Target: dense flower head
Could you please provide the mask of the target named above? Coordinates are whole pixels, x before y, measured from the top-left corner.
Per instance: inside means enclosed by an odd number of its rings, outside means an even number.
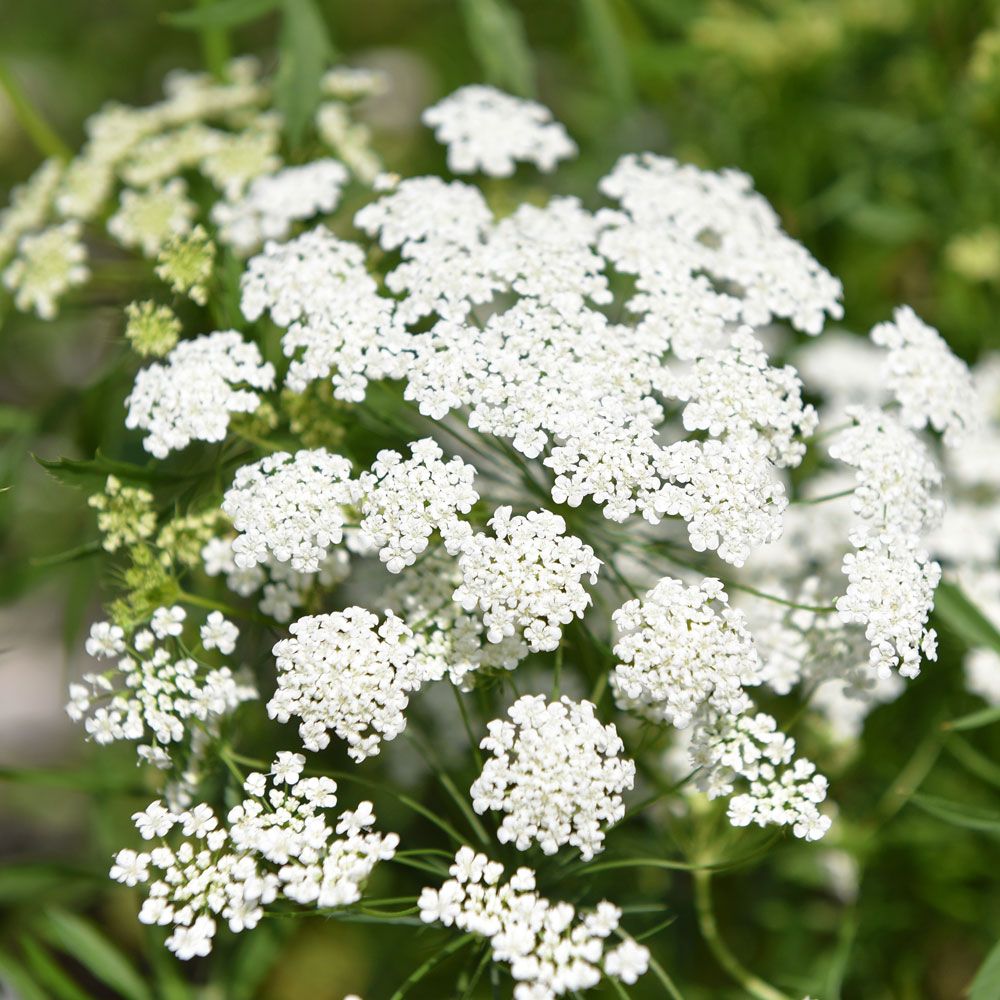
[[[849,581],[846,593],[835,602],[843,621],[864,624],[871,647],[871,665],[882,678],[897,666],[902,675],[912,677],[919,672],[921,656],[936,659],[935,632],[926,628],[941,570],[927,551],[925,537],[941,518],[942,503],[934,494],[942,474],[919,439],[892,414],[863,408],[848,409],[854,424],[840,434],[829,447],[831,456],[855,468],[857,484],[852,502],[857,521],[849,537],[856,550],[844,556],[843,570]]]
[[[362,493],[360,531],[367,544],[379,551],[379,557],[390,572],[398,573],[412,564],[425,549],[433,532],[440,534],[448,553],[455,555],[462,551],[473,530],[459,515],[467,515],[480,497],[473,487],[475,468],[457,457],[442,462],[443,452],[432,438],[410,443],[411,458],[405,460],[397,451],[381,450],[369,471],[360,477],[359,488]]]
[[[461,88],[424,112],[423,121],[434,129],[436,139],[448,147],[448,166],[454,173],[473,173],[479,171],[491,176],[506,177],[514,173],[517,162],[531,162],[544,171],[552,171],[559,160],[575,156],[577,149],[561,124],[554,121],[548,108],[536,102],[517,98],[489,86],[473,85]]]
[[[730,798],[727,815],[734,826],[790,825],[795,836],[807,840],[819,840],[830,827],[832,821],[817,808],[826,798],[827,781],[806,758],[795,758],[795,741],[778,730],[774,718],[764,713],[746,714],[735,717],[708,711],[699,719],[692,732],[690,748],[691,764],[698,769],[696,780],[711,798],[732,794],[738,785],[747,789]]]
[[[954,355],[938,332],[923,322],[909,306],[896,309],[892,322],[880,323],[871,330],[871,340],[889,351],[886,369],[887,383],[900,405],[903,423],[915,429],[930,426],[943,434],[947,445],[956,445],[975,427],[977,419],[976,396],[968,366]]]
[[[705,705],[721,714],[735,716],[746,711],[750,703],[744,688],[760,683],[760,660],[742,612],[729,607],[728,598],[719,580],[703,579],[698,586],[686,586],[680,581],[667,576],[642,598],[629,601],[612,615],[621,636],[613,648],[618,661],[611,679],[619,704],[684,729]]]
[[[776,720],[803,716],[827,742],[854,739],[870,707],[896,696],[937,646],[928,622],[942,569],[981,592],[985,616],[1000,622],[1000,521],[980,513],[1000,491],[1000,364],[970,374],[937,333],[904,307],[866,339],[799,342],[842,314],[840,282],[783,230],[777,214],[742,172],[704,170],[653,154],[623,156],[589,196],[527,194],[514,175],[522,163],[550,171],[576,147],[548,109],[485,86],[463,87],[423,116],[446,147],[450,171],[514,179],[500,184],[385,173],[363,99],[387,85],[380,72],[339,67],[323,77],[307,148],[285,140],[274,87],[253,62],[233,61],[224,75],[171,74],[162,100],[144,109],[109,104],[87,122],[85,148],[68,164],[46,163],[0,213],[0,268],[16,307],[52,317],[62,296],[87,278],[85,242],[99,223],[158,282],[159,293],[125,307],[125,337],[144,362],[126,402],[126,422],[157,460],[198,441],[218,446],[166,468],[95,462],[103,489],[92,497],[104,549],[127,563],[112,579],[120,594],[84,644],[107,668],[71,685],[68,712],[95,742],[136,741],[140,760],[165,771],[159,799],[133,818],[150,851],[121,850],[110,874],[125,885],[149,884],[141,920],[171,928],[168,945],[181,959],[207,955],[219,926],[253,928],[271,905],[355,906],[376,863],[394,856],[397,837],[375,833],[370,802],[330,820],[337,788],[291,749],[264,765],[242,755],[259,733],[233,716],[261,685],[271,720],[296,724],[302,748],[322,752],[336,738],[352,761],[395,783],[432,776],[448,794],[427,806],[398,793],[400,810],[416,806],[419,830],[471,828],[479,838],[550,856],[567,846],[591,863],[612,827],[629,822],[623,798],[666,735],[684,788],[664,803],[699,835],[723,813],[703,800],[723,798],[731,826],[779,826],[808,841],[828,832],[827,781]],[[440,885],[420,894],[419,918],[485,938],[483,957],[509,965],[516,1000],[544,1000],[643,975],[651,956],[619,926],[623,913],[607,901],[588,911],[539,895],[531,868],[514,872],[464,846]],[[995,653],[976,648],[966,664],[971,691],[1000,699]],[[403,861],[442,873],[439,848],[416,843]],[[461,755],[462,777],[453,781],[438,750]],[[419,754],[387,744],[408,729]],[[228,663],[238,653],[254,664],[254,680]]]
[[[499,507],[489,522],[495,537],[480,533],[474,534],[463,543],[459,562],[462,575],[462,583],[453,598],[468,610],[478,607],[482,611],[488,639],[494,643],[521,631],[532,650],[549,650],[558,647],[562,627],[583,614],[591,600],[580,581],[585,576],[595,583],[601,564],[590,547],[574,536],[566,533],[565,519],[548,511],[532,511],[524,516],[513,516],[511,507]]]
[[[341,542],[348,509],[360,498],[359,485],[352,479],[351,463],[341,456],[317,449],[270,454],[258,462],[240,467],[221,505],[239,533],[233,544],[233,557],[238,568],[249,569],[272,558],[280,563],[289,563],[293,570],[302,573],[315,573],[331,547]]]
[[[480,747],[492,754],[471,789],[473,808],[480,813],[497,809],[505,814],[497,835],[501,843],[512,842],[522,851],[536,841],[546,854],[554,854],[563,843],[578,848],[586,861],[603,848],[604,827],[620,820],[624,814],[621,792],[633,786],[635,763],[619,758],[624,746],[613,725],[601,725],[592,702],[575,702],[565,696],[547,704],[544,696],[524,695],[508,709],[508,719],[493,720]]]
[[[515,983],[514,1000],[547,1000],[596,986],[604,974],[632,983],[647,970],[649,951],[627,938],[617,947],[609,948],[606,942],[618,929],[622,911],[611,903],[601,902],[592,912],[580,913],[569,903],[551,901],[537,893],[535,871],[521,867],[504,883],[504,867],[467,847],[460,848],[449,871],[452,877],[437,888],[425,888],[419,898],[420,916],[425,923],[442,923],[489,939],[494,959],[508,964]]]
[[[279,641],[273,649],[278,674],[276,691],[268,705],[269,716],[285,723],[293,716],[300,719],[299,733],[307,749],[320,750],[329,745],[329,731],[348,743],[348,754],[358,762],[378,753],[381,741],[394,739],[405,727],[409,693],[431,678],[424,675],[410,657],[412,631],[390,611],[381,623],[376,615],[361,607],[350,607],[341,612],[301,618],[290,626],[290,638]]]
[[[652,289],[654,282],[670,282],[675,275],[707,274],[738,299],[740,319],[752,326],[761,326],[778,317],[789,319],[799,330],[818,335],[826,316],[841,317],[841,284],[814,260],[801,245],[781,231],[779,219],[770,204],[752,188],[750,177],[738,171],[709,172],[652,154],[624,156],[600,185],[602,192],[620,203],[623,211],[605,213],[606,234],[602,238],[601,251],[622,270],[644,276]]]
[[[258,346],[244,340],[238,332],[232,330],[208,334],[177,344],[162,364],[155,363],[139,372],[127,401],[126,427],[146,430],[143,446],[155,457],[164,458],[172,451],[184,448],[193,440],[212,442],[225,439],[232,413],[252,413],[260,403],[260,396],[255,391],[273,388],[275,374],[272,364],[263,361]]]
[[[288,235],[294,222],[309,219],[317,214],[331,212],[339,202],[342,189],[348,179],[347,169],[339,162],[331,159],[321,159],[302,166],[288,167],[274,174],[257,177],[250,184],[246,192],[233,201],[219,201],[213,209],[212,218],[219,228],[219,239],[239,253],[247,255],[269,239],[283,239]]]
[[[78,221],[72,220],[42,231],[22,236],[17,244],[19,255],[2,273],[3,285],[14,294],[15,305],[22,311],[34,310],[42,319],[53,319],[57,312],[57,302],[70,288],[81,285],[88,280],[90,273],[86,265],[87,255],[86,248],[81,241],[81,227]]]
[[[302,392],[314,379],[331,378],[337,398],[361,403],[369,380],[402,376],[406,337],[395,318],[392,301],[378,294],[376,283],[365,268],[363,251],[355,244],[337,239],[322,225],[285,243],[267,242],[262,253],[250,259],[242,280],[241,308],[246,318],[255,321],[267,310],[276,324],[286,328],[281,347],[291,361],[284,385],[293,390]]]

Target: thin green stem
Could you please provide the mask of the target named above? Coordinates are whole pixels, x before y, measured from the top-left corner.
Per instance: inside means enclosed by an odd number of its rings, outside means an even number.
[[[475,939],[475,935],[467,934],[448,943],[422,964],[409,976],[391,996],[389,1000],[401,1000],[412,987],[427,976],[430,972],[451,955],[459,950]]]
[[[471,748],[477,764],[478,769],[481,771],[483,767],[483,760],[478,741],[472,726],[461,692],[455,684],[451,685],[455,696],[466,733],[469,739]]]
[[[811,498],[800,498],[790,501],[794,504],[805,505],[815,505],[853,495],[856,491],[852,488]]]
[[[0,62],[0,90],[6,94],[16,118],[42,156],[57,158],[65,162],[71,159],[73,153],[29,100],[20,85],[10,72],[6,65]]]
[[[213,611],[217,610],[228,616],[253,621],[264,625],[271,626],[275,624],[272,620],[254,612],[246,611],[216,600],[179,590],[175,598],[181,603]]]
[[[552,700],[555,701],[559,699],[561,691],[560,684],[564,653],[564,648],[561,642],[556,651],[553,673]]]
[[[205,64],[211,74],[218,80],[224,80],[226,75],[226,69],[230,56],[230,49],[227,31],[224,27],[203,27],[198,30]],[[212,5],[216,0],[196,0],[197,6],[202,8]]]
[[[695,903],[699,926],[703,937],[721,966],[748,993],[759,1000],[792,1000],[789,996],[769,984],[744,967],[740,961],[721,938],[712,904],[711,891],[711,873],[703,868],[694,871]]]

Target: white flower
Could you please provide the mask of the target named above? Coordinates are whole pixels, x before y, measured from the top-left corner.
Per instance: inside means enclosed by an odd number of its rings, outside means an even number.
[[[284,244],[268,242],[262,252],[249,261],[241,283],[243,315],[254,321],[268,310],[275,323],[287,328],[282,337],[282,349],[291,360],[285,385],[300,392],[316,379],[331,378],[337,398],[361,403],[369,379],[402,378],[405,372],[406,335],[395,319],[392,301],[379,295],[376,284],[364,266],[364,254],[358,245],[339,240],[321,225]]]
[[[371,830],[375,820],[370,803],[362,803],[354,813],[345,811],[335,825],[322,812],[337,806],[336,783],[327,777],[297,779],[304,759],[298,753],[279,753],[270,790],[265,775],[256,774],[247,784],[248,797],[230,810],[223,825],[209,806],[201,802],[190,809],[167,814],[158,801],[134,817],[142,837],[166,837],[176,825],[184,838],[176,847],[161,846],[142,856],[128,850],[120,852],[111,876],[128,884],[150,880],[149,867],[157,869],[139,918],[149,924],[174,925],[167,946],[182,959],[209,954],[219,918],[235,933],[255,927],[268,906],[280,896],[299,904],[328,908],[358,902],[362,886],[378,862],[393,857],[399,839],[393,834],[383,835]],[[152,829],[148,817],[156,817]]]
[[[525,516],[512,516],[512,508],[498,507],[489,523],[495,534],[495,539],[483,533],[472,534],[463,544],[459,561],[463,584],[455,591],[454,599],[467,610],[481,609],[489,642],[499,642],[521,630],[532,651],[556,649],[563,627],[582,615],[592,601],[579,579],[589,575],[591,584],[595,583],[601,564],[590,547],[574,536],[567,534],[563,517],[544,510],[532,511]]]
[[[209,334],[177,344],[162,364],[155,363],[140,371],[126,403],[128,409],[126,427],[146,430],[143,446],[156,457],[164,458],[172,451],[186,447],[193,440],[215,442],[225,439],[231,413],[252,413],[260,404],[260,396],[252,390],[271,389],[274,383],[274,367],[263,361],[257,345],[246,342],[235,330]]]
[[[696,784],[712,798],[731,795],[737,782],[748,790],[730,799],[728,815],[733,826],[759,825],[785,825],[791,827],[795,837],[808,840],[821,839],[830,827],[830,819],[819,812],[818,806],[826,798],[827,782],[810,761],[795,757],[795,741],[778,731],[774,718],[763,713],[728,716],[707,709],[695,720],[689,750],[691,767],[698,769]]]
[[[298,782],[305,764],[305,756],[298,753],[284,751],[278,753],[272,765],[270,772],[276,785],[282,783],[289,785],[294,785]]]
[[[186,611],[180,606],[173,606],[169,608],[163,607],[154,610],[150,626],[152,631],[157,638],[164,639],[170,636],[180,636],[183,630],[183,623],[186,618]]]
[[[110,870],[110,876],[113,880],[131,887],[148,880],[149,874],[150,855],[146,853],[137,853],[133,850],[123,849],[116,854],[114,864]]]
[[[613,725],[601,725],[590,702],[575,703],[565,696],[558,702],[546,704],[545,697],[524,695],[507,710],[510,721],[495,720],[488,725],[489,735],[479,745],[492,754],[471,789],[474,809],[480,814],[492,808],[505,814],[497,836],[501,843],[513,842],[520,851],[537,842],[545,854],[553,854],[564,843],[578,848],[586,862],[603,848],[604,826],[618,822],[624,814],[621,792],[632,787],[636,767],[632,761],[619,759],[624,746]]]
[[[90,633],[85,645],[86,651],[89,656],[97,658],[109,658],[125,651],[124,632],[120,627],[107,622],[97,622],[91,626]]]
[[[3,285],[13,293],[15,307],[24,312],[34,309],[39,317],[49,320],[56,316],[58,300],[71,288],[85,283],[91,274],[86,266],[87,252],[81,240],[81,227],[78,221],[70,221],[41,231],[22,236],[17,245],[18,255],[2,273]]]
[[[604,963],[604,970],[607,975],[619,979],[623,982],[630,985],[636,982],[638,978],[647,971],[649,963],[649,950],[630,939],[623,942],[615,948],[605,954]]]
[[[885,678],[893,667],[908,678],[919,673],[921,653],[933,659],[933,645],[928,645],[926,624],[941,571],[925,549],[924,535],[940,521],[942,504],[933,493],[942,476],[920,440],[895,417],[885,412],[854,408],[847,411],[855,424],[837,437],[830,448],[831,456],[854,467],[858,484],[851,502],[858,522],[849,538],[857,551],[845,555],[842,569],[850,581],[846,593],[835,603],[843,621],[864,624],[871,647],[870,663],[879,677]]]
[[[639,275],[643,290],[654,294],[680,279],[707,274],[726,289],[722,303],[708,285],[701,285],[702,310],[710,314],[735,305],[744,324],[761,327],[777,317],[788,318],[795,327],[813,335],[820,333],[826,315],[841,318],[841,283],[820,266],[800,244],[785,234],[771,205],[753,190],[750,177],[737,171],[709,172],[649,153],[624,156],[600,183],[602,192],[619,201],[624,211],[603,214],[607,231],[600,244],[601,252],[625,272]],[[681,324],[689,321],[682,311],[677,317]]]
[[[217,649],[224,655],[230,655],[234,650],[240,632],[235,625],[224,618],[221,612],[214,611],[209,614],[205,624],[200,628],[200,635],[203,646],[207,649]]]
[[[434,129],[436,140],[448,146],[448,166],[454,173],[472,173],[479,171],[498,178],[512,175],[518,162],[531,162],[546,172],[553,170],[558,161],[576,155],[577,149],[561,124],[554,122],[550,111],[539,103],[514,97],[489,86],[472,85],[461,88],[423,113],[423,121]]]
[[[332,212],[339,202],[342,189],[349,177],[346,168],[336,160],[322,159],[300,166],[286,168],[274,174],[258,177],[251,182],[246,192],[238,200],[217,202],[212,211],[212,220],[219,228],[219,239],[241,254],[248,254],[269,239],[283,240],[289,233],[294,222],[307,220],[317,214]]]
[[[870,336],[874,343],[888,349],[889,355],[885,368],[886,382],[900,404],[903,424],[918,430],[929,425],[943,434],[945,443],[950,446],[958,445],[976,426],[978,416],[976,394],[968,367],[954,355],[938,332],[921,321],[909,306],[895,309],[892,322],[881,323],[873,328]]]
[[[801,400],[801,383],[795,370],[789,366],[779,369],[770,366],[761,344],[746,327],[740,327],[727,347],[709,351],[678,377],[668,381],[667,392],[684,402],[683,425],[689,431],[705,430],[712,436],[761,441],[767,460],[779,466],[797,466],[805,453],[803,438],[811,436],[817,425],[816,411]]]
[[[581,914],[569,903],[551,901],[536,892],[534,871],[521,867],[510,880],[502,883],[503,867],[465,846],[457,854],[450,873],[454,876],[438,889],[425,887],[418,900],[421,919],[427,923],[438,923],[489,939],[493,960],[508,963],[515,985],[514,1000],[552,1000],[567,993],[591,989],[599,983],[603,974],[633,983],[648,964],[648,951],[632,942],[606,951],[606,940],[617,931],[622,911],[604,901],[593,911]]]

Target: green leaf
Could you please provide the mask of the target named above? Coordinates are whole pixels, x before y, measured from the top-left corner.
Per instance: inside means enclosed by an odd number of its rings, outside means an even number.
[[[261,984],[273,967],[273,963],[293,929],[291,924],[272,923],[258,927],[253,935],[246,936],[246,940],[241,942],[229,966],[225,971],[225,994],[228,1000],[251,1000],[258,995]]]
[[[163,21],[173,27],[194,30],[213,27],[232,27],[255,20],[277,8],[282,0],[220,0],[213,4],[163,16]]]
[[[168,473],[156,468],[148,468],[130,463],[109,459],[98,450],[93,459],[78,460],[65,458],[54,460],[47,460],[33,454],[34,460],[60,482],[66,485],[93,490],[102,489],[108,476],[113,475],[123,480],[142,483],[159,482],[174,482],[187,477]]]
[[[130,773],[126,774],[104,767],[98,767],[92,770],[81,769],[69,770],[0,767],[0,781],[50,788],[57,788],[90,792],[96,792],[130,794],[146,794],[147,790],[136,777],[134,768],[129,769]]]
[[[134,967],[121,952],[89,923],[77,916],[62,910],[50,910],[44,918],[39,930],[52,946],[70,955],[99,980],[129,1000],[153,1000],[152,993]]]
[[[936,590],[934,608],[935,615],[959,638],[969,647],[986,647],[1000,653],[1000,632],[975,604],[966,595],[958,586],[948,581],[942,581]]]
[[[334,52],[325,22],[313,0],[283,0],[283,16],[279,40],[280,61],[274,84],[276,106],[283,116],[285,130],[290,144],[295,147],[300,144],[320,100],[320,82]]]
[[[1000,813],[980,807],[965,804],[930,795],[919,794],[912,797],[913,803],[927,813],[952,825],[984,832],[1000,834]]]
[[[628,107],[633,101],[632,81],[626,42],[609,0],[580,0],[586,37],[610,98],[620,108]]]
[[[950,730],[969,730],[983,727],[1000,721],[1000,707],[993,707],[980,710],[944,723],[943,728]]]
[[[27,863],[0,866],[0,905],[9,906],[24,903],[33,903],[41,893],[53,894],[65,890],[70,890],[94,883],[94,877],[90,871],[49,863]]]
[[[534,59],[527,41],[522,16],[505,0],[461,0],[461,9],[470,46],[488,82],[523,97],[534,97]]]
[[[990,951],[979,970],[971,986],[968,1000],[996,1000],[1000,995],[1000,941]]]
[[[0,952],[0,985],[11,986],[15,1000],[51,1000],[47,993],[35,981],[10,955],[4,952]]]
[[[946,748],[958,762],[962,764],[969,772],[984,781],[1000,788],[1000,765],[985,754],[981,753],[966,740],[956,735],[952,735],[945,743]]]
[[[88,1000],[88,995],[76,985],[54,959],[49,952],[30,936],[24,935],[19,939],[26,963],[37,979],[55,1000]]]

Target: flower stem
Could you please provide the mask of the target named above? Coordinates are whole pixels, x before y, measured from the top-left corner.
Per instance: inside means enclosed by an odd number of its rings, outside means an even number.
[[[391,996],[389,1000],[401,1000],[411,988],[424,978],[439,964],[476,938],[474,934],[466,934],[454,940],[443,947],[416,969]]]
[[[54,157],[65,162],[72,158],[72,152],[27,98],[22,88],[4,64],[0,61],[0,90],[5,93],[11,105],[16,118],[41,154],[48,157]]]
[[[711,872],[704,869],[699,869],[694,872],[695,904],[700,929],[703,937],[716,958],[727,973],[751,995],[759,1000],[790,1000],[789,996],[775,988],[745,968],[720,937],[711,899]]]
[[[226,67],[230,57],[229,39],[225,27],[200,27],[199,33],[203,57],[208,71],[219,81],[224,80],[226,75]],[[212,4],[215,0],[196,0],[196,6],[203,8]]]

